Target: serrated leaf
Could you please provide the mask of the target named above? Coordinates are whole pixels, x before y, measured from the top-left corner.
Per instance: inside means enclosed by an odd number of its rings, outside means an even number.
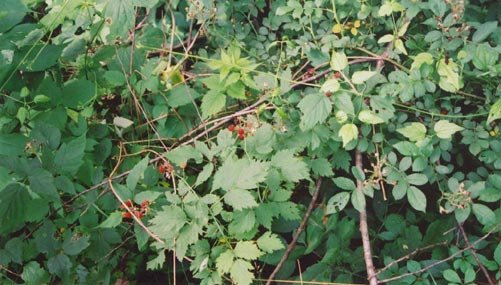
[[[441,120],[434,124],[434,130],[437,136],[438,137],[442,139],[451,139],[453,134],[464,129],[464,128],[457,125],[446,120]]]
[[[257,188],[260,183],[265,181],[267,173],[268,165],[265,163],[252,160],[244,159],[235,160],[231,159],[226,159],[222,166],[217,170],[214,176],[213,187],[212,185],[213,190],[220,188],[227,191],[234,189],[250,189]]]
[[[127,186],[130,190],[134,190],[136,188],[137,184],[140,179],[144,174],[149,162],[149,158],[145,157],[138,163],[133,167],[131,171],[127,177],[126,182]]]
[[[271,162],[272,166],[273,166],[280,170],[280,172],[285,179],[289,181],[296,182],[309,177],[309,171],[307,166],[305,162],[298,158],[294,156],[294,152],[291,150],[280,150],[272,157]]]
[[[44,284],[48,282],[48,277],[49,277],[47,273],[44,269],[40,267],[39,263],[35,261],[31,261],[23,267],[23,271],[21,275],[22,280],[26,282],[27,285],[31,285]]]
[[[202,161],[203,157],[202,155],[197,149],[190,145],[186,145],[184,146],[180,146],[166,153],[165,156],[168,160],[178,166],[182,167],[182,168],[186,167],[187,162],[191,159],[195,159],[195,162],[199,163]]]
[[[284,245],[277,235],[269,231],[264,233],[261,237],[257,239],[257,244],[261,250],[267,253],[270,253],[284,248],[285,246]]]
[[[325,158],[319,158],[312,160],[310,163],[312,169],[315,174],[320,176],[324,176],[328,177],[333,175],[334,173],[333,172],[331,163]]]
[[[207,118],[219,112],[225,107],[226,101],[226,96],[218,91],[214,90],[210,90],[202,99],[201,109],[202,111],[202,116],[203,118]]]
[[[258,206],[254,198],[250,192],[246,190],[238,189],[233,189],[229,191],[224,195],[224,199],[225,203],[231,206],[236,210],[241,210],[247,208],[253,208]]]
[[[106,220],[101,223],[101,224],[96,227],[100,228],[113,228],[118,226],[122,221],[122,213],[118,211],[115,211],[108,216]]]
[[[362,110],[358,115],[358,119],[364,123],[371,124],[378,124],[386,122],[380,117],[373,112],[369,110]]]
[[[341,127],[338,134],[342,139],[343,143],[343,147],[344,147],[350,142],[353,140],[356,140],[358,137],[358,129],[356,126],[356,125],[349,123],[350,124],[346,124]]]
[[[234,249],[234,253],[236,257],[248,260],[250,261],[255,260],[262,255],[262,253],[258,248],[256,244],[252,241],[239,241],[236,245]]]
[[[337,213],[343,210],[346,206],[350,200],[350,193],[348,192],[340,192],[335,195],[328,200],[330,201],[327,202],[325,214],[327,215]]]
[[[251,284],[254,278],[254,274],[249,271],[253,268],[250,262],[240,259],[236,259],[234,263],[232,265],[230,271],[230,275],[233,281],[238,285],[247,285]]]
[[[188,221],[188,219],[185,213],[180,207],[173,205],[163,206],[161,211],[157,212],[156,216],[150,220],[152,226],[149,228],[161,238],[165,239],[170,242],[177,236],[180,230]]]
[[[498,22],[496,21],[492,21],[490,22],[486,22],[480,25],[475,32],[472,37],[472,41],[475,42],[481,42],[485,40],[492,33],[497,29]]]
[[[500,98],[491,106],[487,120],[487,122],[485,123],[489,124],[494,121],[501,118],[501,98]]]
[[[426,210],[426,206],[427,202],[426,197],[423,192],[419,189],[413,186],[410,186],[407,191],[407,197],[410,204],[413,208],[419,211],[425,212]]]
[[[214,165],[211,163],[209,163],[205,165],[202,170],[197,177],[197,179],[195,183],[197,186],[201,184],[210,178],[214,169]]]
[[[310,94],[305,97],[299,102],[298,106],[303,114],[301,118],[300,126],[301,130],[308,130],[312,128],[316,125],[325,121],[329,115],[332,110],[332,102],[327,97],[322,94]]]
[[[426,127],[422,123],[414,122],[402,128],[397,129],[397,133],[398,132],[412,141],[420,141],[424,139],[426,135]]]
[[[361,84],[368,80],[373,76],[377,74],[377,72],[375,71],[357,71],[353,73],[352,78],[352,82],[355,84]]]
[[[496,214],[488,207],[482,204],[479,204],[475,203],[473,204],[472,205],[472,209],[473,213],[479,222],[483,225],[487,225],[494,224],[496,221]]]
[[[216,266],[217,272],[222,275],[229,272],[234,262],[235,255],[234,255],[233,251],[228,249],[217,257],[215,262]]]
[[[344,69],[348,64],[348,60],[346,56],[343,52],[333,52],[331,58],[330,64],[332,69],[336,71],[340,71]]]
[[[83,158],[86,144],[86,140],[85,135],[83,135],[67,143],[64,143],[56,152],[54,161],[56,166],[60,173],[67,174],[71,176],[76,173],[83,162]]]
[[[0,217],[2,217],[2,221],[0,224],[0,233],[8,233],[14,230],[16,230],[21,226],[22,226],[25,219],[25,215],[26,207],[31,199],[27,189],[21,184],[13,183],[8,185],[0,191]]]

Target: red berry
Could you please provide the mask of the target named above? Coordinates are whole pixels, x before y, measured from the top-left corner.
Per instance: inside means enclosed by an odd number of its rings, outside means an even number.
[[[315,69],[313,68],[309,68],[307,71],[308,74],[313,75],[315,73]]]
[[[147,208],[149,206],[150,202],[148,200],[144,200],[141,204],[141,208]]]
[[[323,94],[327,97],[331,97],[332,95],[332,93],[331,92],[327,92]]]
[[[341,77],[341,73],[338,71],[334,73],[334,78],[340,78]]]
[[[242,135],[244,135],[245,132],[244,129],[240,128],[240,130],[239,128],[237,132],[239,136]]]
[[[235,126],[236,125],[232,124],[228,126],[228,130],[231,132],[233,132],[235,128]]]
[[[122,217],[128,219],[132,218],[132,216],[130,212],[123,212],[122,215]]]
[[[143,213],[142,213],[139,211],[135,210],[134,213],[135,216],[140,219],[143,217]]]
[[[244,140],[245,136],[246,135],[240,134],[238,134],[238,138],[241,140]]]
[[[443,115],[447,115],[448,113],[448,111],[444,109],[443,109],[439,112]]]
[[[133,206],[133,202],[129,199],[124,202],[124,203],[127,207],[131,208]],[[125,206],[122,204],[120,207],[120,208],[125,209]]]
[[[160,165],[158,168],[159,173],[164,174],[166,171],[166,167],[164,165]]]

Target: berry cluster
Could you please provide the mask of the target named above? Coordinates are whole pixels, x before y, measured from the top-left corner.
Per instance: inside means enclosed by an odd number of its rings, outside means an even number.
[[[147,200],[143,201],[140,206],[136,205],[134,205],[134,202],[129,199],[125,201],[125,205],[132,211],[130,212],[126,210],[126,206],[122,205],[119,207],[125,211],[123,212],[122,213],[122,217],[127,219],[131,219],[133,217],[132,216],[131,212],[135,215],[138,219],[142,219],[146,214],[148,211],[150,202]]]
[[[233,133],[236,129],[237,137],[241,140],[245,139],[245,137],[246,133],[244,129],[240,127],[237,128],[234,124],[232,124],[228,126],[228,130]]]
[[[173,166],[168,162],[166,161],[162,162],[164,163],[159,164],[158,169],[159,173],[163,175],[164,177],[168,179],[171,177],[172,173],[174,170]]]

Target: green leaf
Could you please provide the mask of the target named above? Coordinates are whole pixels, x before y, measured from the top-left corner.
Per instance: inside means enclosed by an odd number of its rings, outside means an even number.
[[[310,162],[311,168],[316,175],[329,177],[330,176],[334,175],[331,163],[325,158],[319,158],[315,159]]]
[[[457,283],[461,283],[461,280],[459,276],[455,271],[451,269],[448,269],[443,272],[443,276],[447,281]]]
[[[174,241],[173,240],[178,234],[180,230],[188,221],[188,219],[185,213],[180,207],[173,205],[163,206],[161,211],[159,211],[155,217],[150,220],[152,225],[150,228],[151,230],[162,238],[166,240],[170,243]]]
[[[353,73],[352,78],[352,82],[355,84],[361,84],[368,80],[373,76],[377,74],[377,72],[375,71],[357,71]]]
[[[109,20],[109,30],[110,32],[107,36],[107,40],[111,42],[117,38],[121,38],[122,40],[126,40],[128,36],[128,32],[134,28],[134,24],[135,10],[133,5],[132,0],[123,0],[121,1],[107,1],[105,6],[104,15]]]
[[[464,129],[464,128],[457,125],[446,120],[441,120],[437,122],[436,122],[434,126],[434,130],[437,136],[438,137],[442,139],[451,139],[453,134]]]
[[[350,179],[343,177],[337,177],[339,178],[334,178],[333,181],[335,184],[337,186],[342,189],[351,191],[356,189],[356,186],[354,182]]]
[[[407,176],[406,179],[408,183],[414,185],[418,185],[418,186],[426,184],[428,182],[428,178],[425,174],[419,173],[414,173]]]
[[[108,216],[107,219],[97,226],[99,228],[114,228],[118,226],[122,221],[122,213],[118,211],[115,211]]]
[[[28,143],[28,138],[20,134],[1,134],[0,132],[0,155],[13,156],[17,156],[23,154],[27,141]]]
[[[21,22],[27,12],[29,11],[23,3],[22,1],[18,0],[2,0],[0,3],[0,33],[4,33],[17,24]]]
[[[407,191],[407,197],[410,204],[413,208],[419,211],[425,212],[426,210],[426,206],[427,202],[426,197],[423,192],[419,189],[413,186],[410,186]]]
[[[395,37],[391,34],[387,34],[383,36],[377,41],[378,44],[392,42],[394,38]]]
[[[80,109],[86,106],[94,99],[96,95],[96,91],[97,87],[93,82],[83,79],[77,79],[66,82],[63,88],[63,93],[62,102],[65,107],[76,109]]]
[[[355,209],[360,212],[364,211],[366,206],[366,202],[365,197],[363,192],[356,190],[358,191],[353,191],[351,194],[351,202]]]
[[[501,98],[500,98],[491,106],[487,120],[487,122],[485,123],[489,124],[494,121],[501,118]],[[1,136],[0,139],[1,141]]]
[[[232,250],[228,249],[217,257],[215,261],[217,272],[222,275],[229,272],[234,262],[235,256]]]
[[[69,233],[65,238],[62,248],[67,255],[74,256],[79,254],[90,245],[89,240],[89,236],[81,236],[76,233],[72,234],[71,232],[67,232]]]
[[[271,253],[277,250],[283,249],[285,247],[284,245],[277,235],[271,232],[267,231],[261,237],[257,239],[257,244],[261,250],[267,253]]]
[[[386,122],[380,117],[373,112],[369,110],[363,110],[358,114],[358,118],[361,122],[369,124],[378,124]]]
[[[258,206],[254,198],[250,192],[246,190],[238,189],[233,189],[229,191],[224,195],[224,202],[231,206],[236,210],[241,210],[247,208],[253,208]]]
[[[86,139],[85,134],[81,136],[74,139],[67,143],[62,144],[62,146],[56,151],[55,158],[55,163],[56,167],[61,174],[67,174],[72,177],[78,170],[83,163],[83,160],[86,143]]]
[[[301,117],[300,127],[302,131],[311,129],[319,123],[323,123],[327,118],[332,110],[332,102],[327,97],[322,94],[310,94],[305,97],[299,102],[298,106],[303,114]]]
[[[25,215],[26,207],[31,199],[27,189],[21,184],[16,183],[12,183],[7,185],[4,189],[0,191],[0,217],[2,217],[2,221],[0,223],[0,233],[9,233],[18,229],[22,226],[25,220]]]
[[[424,139],[426,135],[426,127],[422,123],[414,122],[402,128],[397,129],[397,133],[398,132],[407,138],[412,141],[420,141]]]
[[[72,263],[68,256],[61,253],[48,259],[47,263],[47,267],[50,273],[56,275],[62,279],[64,279],[69,275],[71,267],[72,267]]]
[[[486,22],[480,25],[475,32],[472,37],[472,41],[475,42],[481,42],[485,40],[492,33],[497,29],[498,22],[496,21],[489,21],[491,22]]]
[[[202,116],[203,118],[207,118],[219,112],[225,107],[226,101],[226,96],[218,91],[215,91],[211,90],[204,95],[202,99],[201,109],[202,111]]]
[[[212,189],[214,190],[220,188],[227,191],[234,189],[253,189],[258,187],[259,183],[264,182],[266,178],[268,168],[266,163],[247,159],[234,160],[229,157],[215,173]]]
[[[156,270],[161,269],[165,262],[165,251],[158,251],[158,256],[153,259],[148,261],[147,264],[147,269],[152,270]]]
[[[236,257],[252,261],[253,260],[255,260],[262,255],[262,253],[258,248],[256,244],[252,241],[239,241],[236,245],[234,249],[234,253]]]
[[[327,215],[336,213],[340,212],[345,208],[348,203],[350,199],[350,193],[348,192],[342,192],[338,193],[332,197],[331,197],[327,203],[325,213]]]
[[[426,53],[420,53],[414,57],[414,60],[411,66],[411,70],[418,69],[420,68],[423,63],[425,63],[429,65],[432,65],[433,63],[433,57],[430,53]]]
[[[494,259],[498,265],[501,265],[501,243],[498,243],[498,244],[494,252]]]
[[[402,155],[407,156],[416,156],[419,154],[419,150],[417,146],[413,143],[408,142],[404,141],[402,141],[395,144],[393,144],[393,147],[399,151]]]
[[[202,171],[199,174],[195,183],[197,186],[201,184],[207,180],[211,177],[214,169],[214,165],[211,163],[209,163],[204,166]]]
[[[391,15],[392,13],[392,7],[390,2],[386,1],[385,2],[383,5],[382,4],[378,11],[378,15],[382,17]]]
[[[229,96],[238,99],[244,99],[246,98],[245,93],[245,88],[244,84],[240,81],[236,82],[236,83],[229,85],[226,91]]]
[[[59,200],[59,195],[56,188],[53,175],[49,172],[41,168],[37,168],[31,172],[29,177],[30,187],[34,192],[41,195],[42,197],[49,198],[55,201]]]
[[[340,71],[344,69],[348,64],[348,60],[346,56],[343,52],[333,52],[331,58],[330,64],[332,69],[336,71]]]
[[[475,203],[476,204],[472,204],[472,209],[473,213],[479,222],[483,225],[490,225],[495,223],[496,221],[496,216],[494,212],[491,209],[484,205]]]
[[[49,277],[47,273],[44,269],[40,267],[39,263],[35,261],[30,261],[30,262],[25,265],[24,265],[22,274],[21,275],[22,280],[26,282],[27,285],[31,285],[44,284],[48,282]]]
[[[134,166],[127,177],[126,182],[127,187],[131,190],[134,190],[136,187],[138,182],[143,175],[147,167],[149,162],[149,158],[145,157],[138,163]]]
[[[337,79],[333,78],[331,79],[327,79],[329,80],[325,81],[321,88],[321,91],[324,92],[335,92],[339,90],[340,86],[340,85]]]
[[[254,274],[249,271],[253,268],[250,262],[240,259],[236,259],[232,265],[230,271],[230,275],[233,281],[238,285],[248,285],[252,283],[254,278]]]
[[[190,145],[183,145],[185,146],[180,146],[165,154],[165,156],[169,161],[182,168],[186,168],[187,162],[191,159],[195,160],[195,162],[199,163],[202,161],[203,157],[202,155],[197,149]]]
[[[475,53],[472,61],[475,67],[481,70],[490,70],[497,62],[499,58],[499,52],[495,49],[491,47],[488,43],[484,43],[478,45],[475,51]]]
[[[356,126],[356,125],[350,123],[344,125],[340,128],[338,136],[339,135],[342,139],[343,143],[343,147],[344,147],[350,142],[353,140],[356,140],[358,137],[358,129]]]
[[[239,211],[234,211],[233,219],[229,226],[228,227],[228,232],[232,235],[241,235],[246,233],[250,231],[255,227],[256,223],[256,216],[253,210],[243,210]]]
[[[279,169],[283,177],[288,181],[297,182],[303,179],[309,178],[309,171],[307,166],[305,162],[298,158],[294,156],[294,152],[291,150],[281,150],[274,155],[271,160],[271,165]]]

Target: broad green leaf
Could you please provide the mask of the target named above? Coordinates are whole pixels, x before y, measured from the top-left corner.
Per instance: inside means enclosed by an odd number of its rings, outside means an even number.
[[[442,139],[451,139],[453,134],[464,129],[464,128],[457,125],[446,120],[441,120],[437,122],[436,122],[434,126],[434,130],[437,136],[438,137]]]
[[[162,268],[162,267],[165,263],[165,251],[158,251],[158,256],[153,259],[148,261],[147,264],[147,269],[152,270],[157,270]]]
[[[138,163],[134,166],[127,177],[126,182],[127,186],[130,190],[134,190],[136,188],[137,184],[141,177],[143,177],[145,171],[148,165],[149,161],[149,157],[145,157]]]
[[[484,43],[477,45],[477,48],[475,49],[475,53],[472,61],[475,67],[481,70],[487,70],[485,71],[492,69],[493,66],[495,66],[499,58],[499,52],[495,49],[491,47],[488,43]]]
[[[385,43],[393,41],[394,37],[392,34],[387,34],[383,36],[378,40],[378,44]]]
[[[238,285],[248,285],[252,283],[254,278],[254,274],[250,271],[253,267],[251,263],[247,261],[240,259],[236,259],[232,265],[230,271],[230,275],[233,281]]]
[[[99,223],[98,228],[114,228],[118,226],[122,221],[122,213],[119,211],[115,211],[108,216],[107,219],[100,224]]]
[[[229,191],[224,195],[224,199],[225,203],[231,206],[236,210],[241,210],[247,208],[253,208],[258,206],[258,205],[255,200],[255,199],[249,191],[240,189],[233,189]]]
[[[121,38],[122,40],[126,40],[128,36],[128,32],[134,28],[135,11],[132,0],[123,0],[121,1],[107,0],[104,12],[104,16],[110,19],[109,25],[109,29],[110,33],[107,35],[107,40],[111,42],[117,38]]]
[[[311,129],[319,123],[323,123],[327,118],[331,112],[332,108],[332,102],[327,97],[322,94],[310,94],[305,97],[299,102],[298,106],[303,114],[301,117],[300,127],[302,131]]]
[[[501,118],[501,98],[500,98],[491,106],[487,120],[487,122],[485,123],[489,124],[494,121]]]
[[[67,255],[61,253],[48,259],[47,264],[47,266],[49,273],[54,274],[63,279],[67,278],[69,276],[72,265],[72,263],[70,259],[69,259]]]
[[[26,7],[21,0],[2,0],[0,3],[0,33],[4,33],[17,24],[22,21],[25,15],[29,11]]]
[[[412,141],[420,141],[424,139],[426,135],[426,127],[422,123],[414,122],[402,128],[397,129],[397,133],[398,132]]]
[[[386,1],[385,2],[383,5],[382,4],[378,11],[378,15],[382,17],[391,15],[392,13],[392,7],[390,2]]]
[[[333,175],[334,174],[332,169],[333,167],[329,161],[325,158],[319,158],[312,160],[310,163],[311,168],[316,175],[329,177]]]
[[[214,165],[211,163],[209,163],[205,165],[202,170],[197,177],[197,181],[196,179],[195,185],[200,185],[211,177],[214,169]]]
[[[414,57],[414,60],[411,66],[411,70],[418,69],[420,68],[423,63],[425,63],[431,65],[433,64],[433,57],[430,53],[426,53],[426,52],[424,53],[420,53]]]
[[[494,252],[494,259],[498,265],[501,265],[501,243],[498,243],[498,244]]]
[[[410,186],[407,191],[407,197],[410,204],[413,208],[419,211],[425,212],[426,210],[426,206],[427,202],[426,197],[423,192],[419,189],[413,186]]]
[[[238,99],[244,99],[246,98],[245,93],[245,88],[244,84],[240,81],[237,82],[230,85],[229,85],[226,91],[229,96]]]
[[[219,112],[225,107],[226,101],[226,96],[220,92],[211,90],[204,95],[202,99],[201,109],[203,118],[207,118]]]
[[[472,41],[475,42],[481,42],[485,40],[492,33],[497,29],[498,23],[497,21],[489,21],[491,22],[486,22],[480,25],[476,30],[472,37]]]
[[[451,269],[447,269],[442,273],[444,278],[448,281],[451,282],[457,283],[461,283],[461,279],[457,273],[453,270]]]
[[[261,237],[257,239],[257,244],[261,250],[267,253],[271,253],[277,250],[283,249],[285,247],[284,245],[277,235],[271,232],[267,231]]]
[[[85,39],[81,38],[75,39],[68,45],[62,50],[61,58],[66,60],[71,61],[75,60],[79,55],[85,53],[87,47]],[[122,86],[125,82],[125,77],[120,72],[114,71],[112,72],[120,73],[121,77],[121,83],[117,84],[120,77],[116,77],[118,75],[113,73],[115,78],[109,77],[112,74],[106,74],[111,71],[107,71],[104,76],[107,81],[114,86]]]
[[[402,141],[395,144],[393,144],[393,147],[399,151],[399,153],[400,153],[405,156],[416,156],[419,154],[419,150],[416,144],[410,142]]]
[[[378,124],[386,122],[380,117],[373,112],[369,110],[362,110],[358,115],[358,119],[364,123],[371,124]]]
[[[346,56],[343,52],[333,52],[331,58],[330,64],[332,69],[336,71],[340,71],[344,69],[348,64],[348,60]]]
[[[79,254],[90,245],[89,240],[90,236],[81,236],[76,233],[72,233],[69,231],[66,233],[68,233],[65,237],[62,248],[65,253],[66,254],[72,256],[78,255]]]
[[[428,178],[425,174],[419,173],[414,173],[407,176],[406,179],[408,183],[414,185],[418,185],[418,186],[426,184],[428,182]]]
[[[180,207],[173,205],[163,206],[161,211],[159,211],[155,217],[150,220],[152,225],[150,228],[153,232],[157,234],[160,238],[164,239],[170,243],[174,241],[173,240],[178,234],[180,230],[188,221],[188,219],[185,213]]]
[[[52,174],[46,170],[41,168],[38,168],[33,170],[28,178],[30,185],[31,190],[45,198],[48,198],[55,201],[59,200],[59,195],[57,191],[56,187],[54,183],[54,178]]]
[[[294,152],[291,150],[280,150],[272,157],[271,162],[272,166],[273,166],[280,170],[280,172],[285,179],[289,181],[296,182],[300,181],[300,180],[309,178],[309,171],[307,166],[305,162],[298,158],[294,156]]]
[[[377,72],[375,71],[357,71],[353,73],[352,78],[352,82],[355,84],[361,84],[368,80],[373,76],[377,74]]]
[[[191,159],[195,160],[196,163],[200,163],[203,159],[202,155],[197,149],[190,145],[186,145],[184,146],[180,146],[165,154],[165,156],[169,161],[182,168],[186,168],[187,162]]]
[[[356,190],[351,193],[351,202],[354,208],[360,212],[364,211],[366,206],[366,202],[364,194],[362,191]]]
[[[96,91],[97,87],[93,82],[83,79],[78,79],[69,81],[64,85],[63,90],[63,94],[62,101],[64,106],[70,108],[76,109],[80,109],[88,105],[91,101],[96,95]]]
[[[407,183],[403,181],[398,181],[398,183],[394,186],[392,190],[392,194],[395,200],[399,200],[403,198],[407,193],[409,187],[408,183]]]
[[[327,203],[325,213],[327,215],[337,213],[342,211],[346,206],[350,200],[350,193],[348,192],[341,192],[339,193],[338,193],[332,197],[331,197]]]
[[[256,260],[258,258],[262,255],[262,253],[258,248],[255,242],[251,241],[239,241],[236,245],[234,249],[234,253],[237,258],[240,258],[252,261],[252,260]]]
[[[343,143],[343,147],[344,147],[350,142],[353,140],[356,140],[358,137],[358,129],[356,126],[356,125],[350,123],[342,126],[340,130],[338,135],[342,138]]]
[[[228,249],[217,257],[215,261],[217,272],[222,275],[229,272],[234,262],[235,256],[232,250]]]
[[[25,265],[24,265],[22,274],[21,275],[22,280],[28,285],[31,285],[44,284],[48,283],[49,278],[48,274],[44,269],[40,267],[39,263],[35,261],[30,261],[30,262]]]
[[[488,207],[482,204],[479,204],[476,203],[472,204],[472,209],[473,213],[479,222],[483,225],[490,225],[495,223],[496,221],[496,216],[494,212]]]
[[[250,160],[244,158],[239,160],[227,159],[223,164],[216,172],[214,176],[213,190],[221,188],[227,191],[237,188],[238,189],[250,189],[257,188],[258,184],[265,181],[267,173],[267,163]]]
[[[462,82],[459,73],[459,69],[456,63],[451,59],[448,60],[448,63],[446,63],[445,59],[441,59],[438,63],[437,71],[440,76],[439,87],[448,92],[454,93],[458,91],[462,86]]]
[[[28,143],[28,138],[20,134],[1,134],[0,132],[0,155],[13,156],[17,156],[23,154],[27,141]]]
[[[340,85],[337,79],[333,78],[331,79],[327,79],[329,80],[325,81],[321,88],[321,91],[324,92],[335,92],[339,90],[340,86]]]
[[[83,163],[83,160],[86,143],[85,133],[84,135],[74,139],[67,143],[62,144],[62,146],[56,151],[55,158],[55,164],[59,172],[71,176],[75,174]]]
[[[354,182],[350,179],[343,177],[338,177],[333,179],[334,184],[338,187],[344,190],[348,190],[352,191],[356,189],[356,186]]]
[[[250,231],[255,227],[256,223],[256,216],[253,210],[243,210],[239,211],[233,211],[233,219],[228,227],[228,231],[230,235],[235,235],[239,236],[246,233]]]

